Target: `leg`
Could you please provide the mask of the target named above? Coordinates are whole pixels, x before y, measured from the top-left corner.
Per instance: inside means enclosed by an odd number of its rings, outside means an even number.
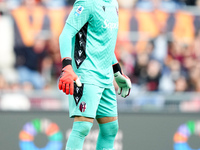
[[[70,117],[73,117],[74,119],[73,128],[72,126],[72,131],[69,138],[67,142],[67,146],[66,150],[82,150],[83,145],[85,137],[86,137],[90,130],[93,124],[93,121],[96,116],[96,113],[97,109],[101,96],[103,89],[103,88],[93,85],[83,84],[81,88],[76,87],[76,84],[75,86],[74,95],[69,95],[69,107]]]
[[[97,143],[96,150],[114,150],[114,143],[115,137],[118,131],[118,122],[117,117],[105,117],[103,118],[98,118],[97,120],[99,124],[99,129],[100,129],[98,138]]]
[[[93,124],[93,121],[95,117],[96,119],[96,114],[100,99],[104,88],[94,85],[86,84],[82,83],[82,87],[77,87],[75,83],[74,88],[74,95],[69,95],[69,115],[74,118],[73,128],[67,143],[67,147],[66,150],[82,150],[83,145],[85,137],[89,132]]]
[[[114,143],[115,137],[118,131],[118,120],[117,115],[118,117],[117,110],[117,104],[116,97],[115,93],[114,86],[113,87],[104,89],[97,112],[97,116],[96,117],[99,124],[99,134],[97,142],[96,150],[114,150]]]
[[[74,122],[73,124],[72,131],[69,138],[67,142],[66,150],[82,150],[83,145],[85,138],[88,134],[89,133],[92,126],[93,124],[93,120],[95,119],[91,118],[81,117],[78,116],[74,118]]]

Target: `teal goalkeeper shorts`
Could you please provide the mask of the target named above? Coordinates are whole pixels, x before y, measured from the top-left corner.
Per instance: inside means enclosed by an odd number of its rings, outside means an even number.
[[[73,118],[73,117],[78,116],[82,116],[92,118],[114,117],[117,116],[117,104],[115,91],[114,86],[112,86],[109,88],[103,88],[95,85],[87,84],[82,84],[82,87],[76,87],[78,86],[74,85],[74,95],[69,95],[69,116]]]

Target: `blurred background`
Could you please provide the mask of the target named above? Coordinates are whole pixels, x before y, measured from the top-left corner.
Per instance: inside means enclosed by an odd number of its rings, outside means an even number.
[[[200,107],[200,0],[118,0],[119,4],[119,29],[117,42],[115,52],[125,74],[129,76],[132,82],[132,90],[129,97],[125,98],[117,97],[118,101],[119,118],[121,118],[121,130],[118,136],[115,148],[118,150],[132,150],[134,146],[138,150],[191,150],[200,148],[200,138],[192,136],[200,135],[200,116],[199,118]],[[72,121],[68,119],[68,100],[67,96],[58,90],[57,85],[58,78],[62,69],[61,62],[58,39],[67,18],[73,6],[74,0],[0,0],[0,131],[4,136],[0,136],[0,145],[4,142],[4,149],[37,150],[42,146],[41,150],[51,150],[50,146],[45,148],[44,137],[40,136],[38,139],[25,134],[20,134],[21,128],[29,130],[25,124],[33,119],[38,124],[42,124],[41,117],[49,118],[56,122],[65,132],[69,128]],[[16,147],[14,149],[11,144],[6,144],[6,137],[10,138],[10,128],[13,128],[14,137],[12,141]],[[85,150],[94,150],[90,145],[94,145],[93,135],[85,146]],[[52,150],[62,150],[64,146],[53,147]],[[16,122],[18,128],[12,127],[13,118]],[[26,144],[32,140],[32,146]],[[19,145],[20,140],[26,143]],[[161,135],[167,137],[160,139]],[[96,137],[96,131],[92,131]],[[132,134],[137,133],[134,138]],[[37,146],[38,141],[44,141],[38,144]],[[38,134],[43,131],[38,130]],[[129,122],[128,126],[125,122]],[[9,128],[6,126],[10,124]]]

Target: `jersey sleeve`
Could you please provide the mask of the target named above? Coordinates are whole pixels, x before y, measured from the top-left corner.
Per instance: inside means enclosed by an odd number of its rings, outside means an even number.
[[[93,8],[94,6],[93,1],[95,0],[76,0],[73,7],[72,11],[71,11],[69,16],[66,22],[72,26],[79,31],[92,17]]]
[[[78,31],[70,25],[67,23],[66,23],[60,36],[59,39],[60,52],[61,56],[62,59],[67,57],[70,58],[71,58],[72,46],[72,40],[75,35]]]

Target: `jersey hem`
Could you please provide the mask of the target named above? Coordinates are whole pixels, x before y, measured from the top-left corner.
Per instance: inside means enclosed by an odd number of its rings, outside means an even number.
[[[81,81],[81,83],[92,85],[93,85],[103,88],[110,88],[114,86],[114,84],[112,83],[108,85],[105,85],[96,83],[92,83],[88,81],[84,82],[85,81]]]

